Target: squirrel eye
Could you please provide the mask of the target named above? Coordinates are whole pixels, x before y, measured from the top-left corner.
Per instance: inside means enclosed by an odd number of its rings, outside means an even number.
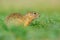
[[[35,12],[34,14],[36,14]]]

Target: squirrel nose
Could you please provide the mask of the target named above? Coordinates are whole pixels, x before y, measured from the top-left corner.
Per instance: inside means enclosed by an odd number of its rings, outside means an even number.
[[[39,16],[40,18],[40,13]]]
[[[38,18],[40,18],[40,14],[39,13]]]

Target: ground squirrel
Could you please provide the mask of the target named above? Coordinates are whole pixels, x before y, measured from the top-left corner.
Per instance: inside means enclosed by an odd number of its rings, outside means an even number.
[[[33,20],[36,18],[38,18],[40,15],[36,12],[29,12],[25,15],[21,15],[20,13],[13,13],[7,16],[5,20],[5,23],[8,25],[6,26],[14,25],[12,24],[17,25],[21,25],[23,23],[24,26],[28,26],[32,21]]]

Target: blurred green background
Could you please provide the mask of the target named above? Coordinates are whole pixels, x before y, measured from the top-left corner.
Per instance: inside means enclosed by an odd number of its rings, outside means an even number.
[[[60,0],[0,0],[0,40],[60,40]],[[11,29],[8,29],[4,22],[5,18],[8,14],[17,12],[18,13],[24,14],[30,11],[35,11],[40,13],[40,17],[37,19],[33,21],[32,22],[27,28],[23,29],[22,26],[17,27],[17,28],[14,26],[11,27]]]

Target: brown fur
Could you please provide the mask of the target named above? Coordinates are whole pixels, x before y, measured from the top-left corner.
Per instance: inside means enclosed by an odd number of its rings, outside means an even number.
[[[23,24],[24,24],[25,27],[29,25],[32,21],[34,19],[38,17],[40,15],[38,13],[30,12],[29,11],[26,15],[22,15],[18,13],[16,13],[10,14],[10,15],[6,17],[5,22],[9,27],[12,23],[13,24],[17,26]]]

